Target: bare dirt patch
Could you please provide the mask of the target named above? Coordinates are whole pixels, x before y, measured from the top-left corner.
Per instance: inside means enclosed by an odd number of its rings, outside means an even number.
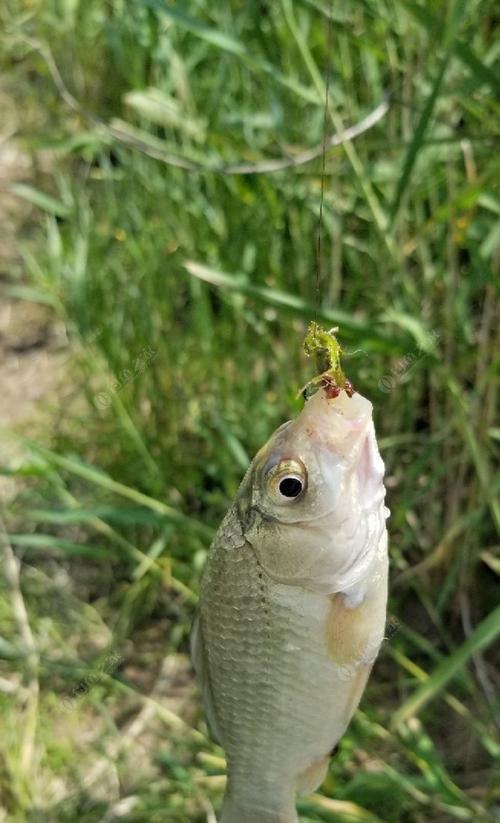
[[[14,299],[10,293],[11,285],[21,283],[23,278],[23,263],[19,244],[21,236],[33,222],[33,209],[11,191],[12,184],[18,182],[32,182],[34,174],[34,160],[16,138],[17,116],[12,100],[0,88],[0,107],[4,115],[4,125],[0,137],[0,434],[2,441],[2,464],[10,463],[16,450],[13,441],[9,436],[9,430],[22,430],[29,434],[41,417],[44,408],[54,401],[64,373],[63,365],[67,356],[63,332],[47,308],[34,302]],[[0,477],[0,495],[9,497],[15,492],[15,484],[9,479]]]

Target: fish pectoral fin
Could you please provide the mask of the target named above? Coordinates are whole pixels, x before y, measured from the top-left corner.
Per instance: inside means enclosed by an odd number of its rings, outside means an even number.
[[[327,774],[330,757],[331,756],[327,755],[315,761],[303,772],[298,777],[296,783],[297,791],[299,795],[305,795],[316,791],[323,782]]]
[[[190,639],[190,648],[192,664],[201,687],[202,691],[202,701],[206,720],[211,736],[217,743],[221,743],[221,737],[219,732],[209,675],[203,639],[202,629],[199,614],[197,613],[194,619]]]
[[[355,675],[351,682],[349,695],[345,712],[346,721],[349,723],[359,704],[368,680],[372,666],[372,663],[359,666]]]
[[[386,585],[378,582],[368,592],[358,605],[350,605],[350,599],[342,592],[338,592],[329,596],[330,603],[326,623],[326,643],[328,656],[336,663],[356,666],[360,664],[371,663],[375,660],[384,636],[384,626],[386,618],[386,610],[387,592]]]
[[[340,592],[330,596],[330,605],[326,628],[326,639],[328,653],[331,659],[340,664],[354,664],[361,658],[368,645],[372,629],[371,604],[364,601],[353,609],[346,604],[345,596]]]

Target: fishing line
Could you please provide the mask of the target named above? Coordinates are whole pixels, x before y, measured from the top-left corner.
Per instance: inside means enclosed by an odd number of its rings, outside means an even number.
[[[327,139],[330,82],[331,66],[332,17],[332,8],[328,14],[327,35],[327,52],[326,67],[325,90],[325,102],[323,124],[322,163],[321,176],[320,203],[317,228],[316,247],[316,320],[318,317],[319,310],[321,306],[321,262],[323,207],[324,200],[325,178]]]

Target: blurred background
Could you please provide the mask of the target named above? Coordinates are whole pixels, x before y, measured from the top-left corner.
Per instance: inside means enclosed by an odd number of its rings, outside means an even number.
[[[214,822],[224,786],[223,751],[209,740],[188,658],[188,638],[207,547],[250,459],[274,428],[301,408],[296,393],[313,372],[300,347],[311,318],[340,327],[347,373],[372,401],[387,478],[392,579],[388,635],[360,709],[338,750],[320,794],[300,800],[301,821],[416,823],[495,820],[500,807],[498,715],[499,553],[498,418],[500,203],[498,190],[499,40],[494,38],[498,9],[493,0],[358,0],[330,5],[326,0],[231,0],[222,4],[201,0],[3,0],[0,11],[0,465],[2,574],[0,578],[0,821],[125,821]],[[355,125],[351,141],[322,151],[323,141]],[[321,240],[318,259],[318,228],[323,188]]]

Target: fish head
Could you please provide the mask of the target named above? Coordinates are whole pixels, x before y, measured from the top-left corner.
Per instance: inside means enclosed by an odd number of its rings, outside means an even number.
[[[327,593],[349,589],[367,571],[383,541],[387,511],[384,505],[385,490],[383,483],[384,465],[378,450],[372,418],[372,404],[357,392],[350,398],[343,390],[336,398],[329,398],[321,388],[305,405],[298,417],[280,427],[255,457],[241,491],[238,507],[245,538],[252,545],[262,567],[275,580]]]

